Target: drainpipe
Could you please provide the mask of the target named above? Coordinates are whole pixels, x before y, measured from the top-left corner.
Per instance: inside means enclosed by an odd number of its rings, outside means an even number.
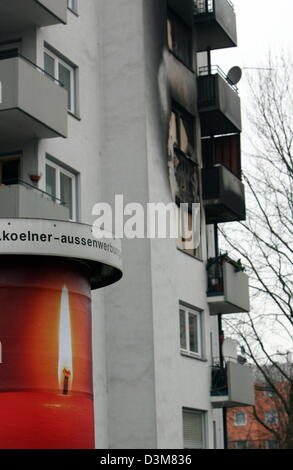
[[[224,338],[224,336],[222,328],[222,316],[220,313],[218,316],[218,322],[219,340],[219,344],[220,362],[220,366],[223,370],[224,366],[224,359],[222,349],[222,345]],[[222,410],[223,416],[223,433],[224,445],[224,449],[228,449],[228,439],[227,418],[227,408],[223,406],[223,412]]]

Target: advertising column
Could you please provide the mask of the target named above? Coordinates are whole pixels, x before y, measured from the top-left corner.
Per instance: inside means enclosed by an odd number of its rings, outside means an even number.
[[[1,348],[0,363],[0,449],[94,449],[94,420],[91,337],[91,278],[94,268],[84,260],[66,257],[14,254],[0,255],[0,344]],[[17,236],[19,232],[13,231],[15,237],[5,237],[9,244],[19,241]],[[103,268],[104,264],[99,263],[99,272]]]

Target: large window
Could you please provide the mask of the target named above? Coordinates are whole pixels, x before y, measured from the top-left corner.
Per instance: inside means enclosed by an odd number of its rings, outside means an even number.
[[[237,426],[245,426],[247,423],[247,414],[244,412],[235,412],[234,415],[234,425]]]
[[[184,449],[205,449],[205,426],[204,419],[205,415],[203,412],[183,409],[183,437]]]
[[[77,113],[76,94],[76,67],[71,63],[54,52],[48,48],[45,48],[44,55],[44,68],[47,73],[58,80],[68,92],[68,110],[73,113]]]
[[[201,312],[193,308],[180,304],[179,313],[180,335],[180,348],[182,353],[198,358],[202,356],[202,341]]]
[[[47,158],[46,165],[46,192],[53,197],[58,199],[68,207],[70,214],[70,219],[74,221],[77,219],[77,185],[76,181],[77,175],[71,172]]]
[[[266,424],[271,425],[277,425],[278,423],[278,415],[277,411],[268,411],[266,412],[265,413],[265,420]]]
[[[186,65],[191,68],[192,64],[192,32],[191,28],[187,26],[183,20],[170,9],[168,13],[167,26],[167,40],[169,49],[173,52],[175,56],[179,59]]]
[[[17,156],[0,156],[0,184],[9,185],[18,183],[20,175],[20,158]]]

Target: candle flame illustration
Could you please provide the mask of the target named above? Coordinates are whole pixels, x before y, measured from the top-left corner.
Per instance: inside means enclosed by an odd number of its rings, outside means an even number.
[[[72,358],[72,342],[71,321],[70,317],[69,296],[68,288],[65,285],[62,290],[61,298],[60,311],[59,338],[59,350],[58,371],[58,375],[60,388],[63,394],[66,395],[68,394],[71,388],[73,375]]]

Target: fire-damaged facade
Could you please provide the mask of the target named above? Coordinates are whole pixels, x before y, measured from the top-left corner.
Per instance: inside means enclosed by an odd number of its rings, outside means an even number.
[[[76,418],[68,419],[69,447],[126,448],[134,449],[223,448],[226,444],[225,416],[227,407],[251,405],[252,375],[250,367],[223,353],[227,347],[222,331],[221,315],[249,311],[248,277],[241,265],[219,249],[217,224],[245,219],[245,194],[241,174],[241,106],[237,86],[212,61],[213,50],[237,46],[235,9],[229,0],[5,0],[0,3],[0,230],[17,234],[18,239],[30,229],[40,237],[50,235],[55,257],[48,265],[50,285],[56,296],[53,331],[58,331],[59,311],[64,334],[47,339],[57,349],[50,356],[57,373],[50,372],[47,388],[61,387],[61,402],[72,399],[75,391],[90,401],[81,421],[83,439]],[[121,250],[114,239],[112,251],[92,241],[93,208],[98,201],[115,205],[115,195],[123,195],[125,203],[175,203],[180,213],[180,203],[199,204],[196,220],[196,245],[187,249],[184,244],[184,234],[178,239],[122,239]],[[15,272],[20,269],[25,283],[29,265],[18,259],[15,265],[1,264],[0,287],[20,289]],[[28,280],[24,299],[28,306],[32,301],[31,292],[41,288],[44,321],[48,321],[47,274]],[[31,267],[41,269],[44,245],[30,248],[37,256]],[[57,239],[63,235],[75,241],[75,245],[59,247]],[[69,317],[78,318],[69,348]],[[59,248],[69,253],[73,260],[63,263]],[[5,411],[0,420],[0,435],[6,435],[2,423],[9,419]],[[28,307],[30,322],[38,324],[33,307]],[[112,286],[97,290],[121,278],[121,251],[123,260],[123,278]],[[56,437],[52,431],[47,446],[55,447]],[[47,394],[49,411],[57,399]],[[58,351],[67,360],[59,366]],[[25,226],[27,220],[32,220],[33,229]],[[10,234],[6,249],[12,250]],[[5,331],[12,327],[9,322],[4,322]],[[32,338],[38,343],[37,327]],[[44,327],[41,332],[45,339],[48,330]],[[77,346],[73,341],[84,334]],[[10,308],[6,296],[2,304]],[[190,211],[187,222],[194,221]],[[0,256],[4,249],[0,238]],[[19,312],[15,298],[15,316]],[[9,278],[4,272],[9,265]],[[44,443],[39,433],[39,446]]]

